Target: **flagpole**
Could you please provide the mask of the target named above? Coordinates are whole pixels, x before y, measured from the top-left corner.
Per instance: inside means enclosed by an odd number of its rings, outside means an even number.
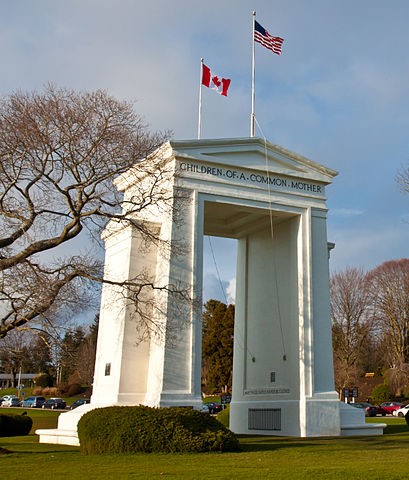
[[[201,137],[201,120],[202,100],[202,85],[203,65],[203,58],[201,58],[200,76],[199,83],[199,99],[198,118],[198,137],[196,138],[200,139]]]
[[[252,36],[252,84],[251,88],[252,96],[251,112],[250,123],[250,137],[255,137],[255,44],[254,37],[255,21],[256,13],[254,10],[252,16],[253,17]]]

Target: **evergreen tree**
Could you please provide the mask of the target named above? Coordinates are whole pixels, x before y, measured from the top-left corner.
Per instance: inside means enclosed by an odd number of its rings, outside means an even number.
[[[78,355],[81,345],[85,339],[85,331],[80,325],[73,330],[69,330],[65,335],[60,346],[60,357],[59,361],[61,368],[60,380],[64,382],[68,381],[75,371],[77,366]]]
[[[202,381],[205,391],[211,393],[226,390],[231,391],[232,379],[233,352],[234,316],[235,309],[233,305],[228,305],[216,300],[209,300],[205,305],[203,316],[202,367]]]
[[[80,326],[68,331],[65,335],[60,345],[59,352],[59,364],[61,368],[61,372],[59,380],[63,382],[85,384],[91,385],[93,378],[98,330],[99,315],[97,315],[92,324],[88,327],[88,331]]]
[[[52,341],[50,337],[47,333],[43,333],[39,334],[35,334],[29,348],[29,356],[31,361],[32,367],[31,371],[25,373],[45,373],[53,375],[54,374],[51,356],[51,345]]]
[[[76,369],[73,375],[77,377],[77,383],[80,383],[90,385],[93,383],[94,370],[96,353],[96,348],[98,331],[99,321],[99,315],[96,315],[93,323],[89,327],[89,333],[87,334],[79,348],[76,364]]]

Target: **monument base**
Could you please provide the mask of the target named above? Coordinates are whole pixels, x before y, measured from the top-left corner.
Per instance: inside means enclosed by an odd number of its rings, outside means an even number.
[[[253,402],[231,402],[230,429],[237,434],[248,434],[257,435],[305,437],[332,436],[362,436],[382,435],[386,424],[382,423],[365,423],[365,414],[360,410],[337,400],[307,400],[305,407],[306,415],[301,413],[299,402],[295,401]],[[121,404],[85,404],[71,411],[65,412],[59,415],[57,429],[40,429],[35,432],[39,437],[40,443],[80,446],[77,430],[78,423],[82,415],[96,408],[102,408]],[[182,406],[169,401],[167,405],[160,406]],[[300,414],[303,418],[299,421]]]
[[[357,408],[347,404],[339,402],[341,425],[341,436],[374,435],[382,435],[384,429],[387,425],[384,423],[365,423],[365,416],[364,412]]]
[[[242,401],[238,402],[232,401],[230,408],[230,428],[235,434],[307,437],[338,436],[373,435],[382,435],[386,424],[382,423],[365,423],[365,413],[338,400],[324,399],[307,399],[305,403],[294,401]]]
[[[96,408],[102,408],[110,406],[114,404],[85,404],[67,412],[61,413],[58,418],[58,425],[57,429],[39,429],[34,432],[39,436],[39,443],[69,445],[78,446],[80,445],[78,436],[77,427],[80,418],[86,413]]]

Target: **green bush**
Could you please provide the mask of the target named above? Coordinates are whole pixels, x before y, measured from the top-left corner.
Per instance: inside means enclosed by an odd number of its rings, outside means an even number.
[[[184,408],[163,408],[159,409],[142,406],[130,407],[113,407],[95,409],[82,416],[78,424],[78,432],[81,450],[84,454],[149,452],[197,452],[220,451],[238,451],[239,443],[235,435],[211,416],[198,411]]]
[[[28,435],[32,427],[33,422],[32,418],[26,415],[0,414],[0,437],[19,436]]]
[[[386,384],[382,384],[375,386],[373,390],[372,389],[371,397],[374,403],[381,403],[387,401],[391,398],[391,392],[389,386]]]
[[[229,422],[230,410],[230,406],[228,405],[227,404],[226,408],[221,411],[216,415],[216,419],[223,425],[227,428],[229,428]]]

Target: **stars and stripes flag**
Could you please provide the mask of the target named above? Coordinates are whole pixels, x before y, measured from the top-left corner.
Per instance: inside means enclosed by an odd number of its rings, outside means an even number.
[[[261,24],[254,20],[254,41],[259,43],[279,56],[282,52],[282,46],[284,39],[280,37],[270,35],[267,30],[262,27]]]
[[[259,43],[266,48],[279,56],[282,52],[282,46],[284,39],[280,37],[270,35],[266,29],[255,19],[256,12],[253,10],[253,26],[252,49],[252,100],[250,120],[250,136],[254,138],[255,132],[255,42]]]

